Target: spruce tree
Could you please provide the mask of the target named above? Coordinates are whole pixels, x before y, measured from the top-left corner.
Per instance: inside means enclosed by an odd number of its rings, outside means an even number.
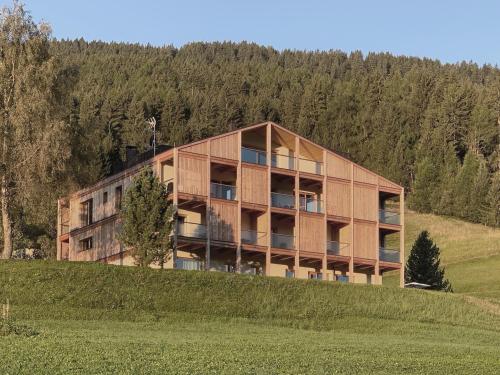
[[[163,267],[169,256],[173,246],[171,236],[174,226],[175,208],[167,199],[167,193],[163,184],[155,177],[151,168],[146,168],[134,178],[132,183],[126,191],[120,215],[122,226],[119,238],[130,252],[138,266],[148,266],[154,262]]]
[[[452,288],[450,283],[444,276],[445,271],[443,267],[440,267],[440,251],[439,249],[429,236],[428,231],[422,231],[419,235],[412,247],[405,269],[405,283],[415,282],[430,285],[430,289],[443,291],[452,292]]]

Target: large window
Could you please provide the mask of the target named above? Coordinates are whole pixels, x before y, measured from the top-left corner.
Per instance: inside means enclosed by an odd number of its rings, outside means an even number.
[[[81,203],[81,218],[82,226],[86,226],[92,224],[93,222],[93,198]]]

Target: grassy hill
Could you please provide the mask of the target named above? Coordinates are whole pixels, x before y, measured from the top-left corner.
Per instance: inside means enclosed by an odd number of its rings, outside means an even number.
[[[25,324],[40,334],[31,338],[12,334],[0,338],[0,373],[201,373],[353,373],[383,374],[388,373],[497,373],[500,368],[500,317],[490,309],[468,301],[464,296],[394,288],[330,283],[311,280],[295,280],[228,274],[130,268],[83,263],[0,261],[0,301],[10,300],[12,315],[19,324]]]
[[[500,307],[500,229],[493,228],[478,224],[474,224],[452,218],[428,214],[420,214],[412,212],[405,213],[406,231],[405,236],[406,254],[408,254],[413,243],[421,230],[426,229],[430,232],[431,236],[441,249],[441,259],[446,268],[446,275],[452,283],[455,293],[461,293],[476,297],[484,298]],[[396,285],[399,281],[396,276],[387,279],[387,285]]]

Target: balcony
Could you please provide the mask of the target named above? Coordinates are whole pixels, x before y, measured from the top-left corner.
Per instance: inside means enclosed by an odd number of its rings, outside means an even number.
[[[321,200],[317,200],[313,198],[304,197],[300,197],[300,209],[301,211],[317,213],[323,213],[324,211],[324,206],[322,201]]]
[[[294,241],[294,237],[293,235],[289,235],[276,233],[272,233],[271,236],[271,247],[284,249],[288,249],[292,250],[295,249]]]
[[[273,153],[272,152],[271,159],[271,166],[277,168],[279,168],[291,170],[296,170],[295,161],[295,157],[290,156],[281,154]]]
[[[336,241],[327,241],[327,255],[348,256],[350,256],[350,253],[349,244]]]
[[[236,187],[232,185],[221,184],[219,183],[213,183],[212,181],[211,186],[211,197],[214,198],[222,199],[227,200],[236,200]]]
[[[267,237],[265,232],[258,232],[258,231],[242,229],[241,234],[241,241],[243,244],[247,244],[261,246],[267,246]]]
[[[398,212],[385,210],[381,209],[380,211],[379,209],[379,220],[381,223],[397,225],[400,225],[400,215]]]
[[[184,258],[177,258],[175,262],[175,267],[176,269],[189,270],[203,270],[204,268],[204,264],[202,261],[194,259]]]
[[[299,171],[313,174],[322,175],[323,173],[323,164],[324,163],[313,160],[307,159],[299,159],[298,164],[299,162]]]
[[[267,165],[267,158],[266,151],[259,150],[250,148],[242,147],[241,152],[241,158],[242,162],[261,165]]]
[[[400,252],[397,250],[393,249],[389,249],[382,247],[380,247],[379,252],[379,260],[387,262],[399,263],[400,261]]]
[[[178,235],[184,237],[202,239],[207,239],[207,229],[205,225],[197,223],[187,222],[179,222],[177,228]]]
[[[295,209],[295,197],[294,195],[286,194],[271,192],[271,206],[274,207],[278,208]]]

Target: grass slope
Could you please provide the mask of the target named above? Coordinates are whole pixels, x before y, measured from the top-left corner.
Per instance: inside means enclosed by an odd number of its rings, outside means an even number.
[[[432,238],[440,248],[442,264],[446,266],[446,275],[450,280],[456,293],[463,293],[477,297],[486,298],[491,302],[500,304],[500,230],[482,225],[470,223],[456,219],[428,214],[420,214],[413,212],[405,212],[406,227],[405,240],[406,254],[408,255],[412,245],[420,232],[425,229],[429,231]],[[387,285],[398,285],[399,279],[395,276],[386,278]]]
[[[115,267],[102,264],[0,261],[0,301],[10,300],[14,319],[33,328],[41,334],[30,338],[13,335],[0,338],[0,373],[159,373],[248,373],[337,373],[348,374],[421,373],[469,373],[496,374],[500,369],[500,317],[487,308],[469,302],[463,296],[394,288],[318,282],[313,280],[292,280],[227,274]]]

